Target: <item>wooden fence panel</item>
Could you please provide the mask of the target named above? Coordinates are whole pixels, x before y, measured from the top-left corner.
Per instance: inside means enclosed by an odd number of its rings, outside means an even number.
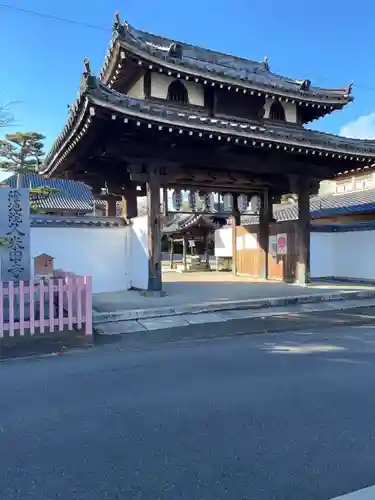
[[[42,335],[46,330],[51,333],[57,330],[62,332],[67,326],[69,330],[84,327],[85,335],[92,335],[92,278],[88,276],[77,276],[71,273],[66,273],[65,277],[58,277],[35,279],[28,282],[21,281],[0,283],[0,338],[7,336],[11,337],[15,336],[34,335],[37,328]]]

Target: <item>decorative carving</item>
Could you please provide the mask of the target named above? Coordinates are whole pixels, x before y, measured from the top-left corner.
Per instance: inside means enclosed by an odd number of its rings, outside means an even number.
[[[264,66],[267,71],[271,70],[270,69],[268,56],[265,56],[263,63]]]

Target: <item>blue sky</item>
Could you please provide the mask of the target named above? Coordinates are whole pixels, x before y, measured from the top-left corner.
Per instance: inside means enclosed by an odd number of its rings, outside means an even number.
[[[297,0],[264,0],[258,3],[247,0],[164,0],[160,1],[150,0],[137,1],[109,0],[95,2],[86,0],[55,2],[44,0],[7,0],[5,4],[98,26],[104,29],[94,29],[43,18],[0,7],[0,49],[1,59],[0,102],[11,100],[21,101],[13,109],[20,130],[40,132],[47,136],[46,145],[47,150],[64,125],[67,117],[67,105],[73,102],[78,91],[84,58],[88,57],[95,72],[99,71],[109,45],[114,11],[119,10],[121,18],[138,28],[194,44],[256,60],[262,60],[267,54],[272,71],[288,76],[312,80],[313,84],[325,87],[342,87],[354,81],[355,102],[342,111],[320,120],[313,127],[330,132],[375,137],[375,83],[373,20],[375,16],[375,3],[370,0],[357,0],[354,4],[344,0],[317,0],[308,3]],[[0,137],[7,130],[1,129]]]

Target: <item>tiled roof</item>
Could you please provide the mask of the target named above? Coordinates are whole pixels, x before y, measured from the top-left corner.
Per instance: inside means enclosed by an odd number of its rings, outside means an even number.
[[[338,195],[320,196],[315,196],[310,199],[310,210],[311,216],[315,218],[374,212],[375,214],[375,189],[371,189],[358,192],[348,193]],[[281,204],[274,205],[273,210],[273,214],[276,221],[280,222],[294,220],[298,219],[298,203]],[[241,224],[254,224],[258,223],[258,217],[253,215],[248,216],[244,215],[241,219]]]
[[[112,217],[84,216],[69,216],[63,217],[59,216],[41,215],[31,215],[31,226],[36,227],[44,226],[53,227],[72,227],[79,228],[84,227],[95,228],[99,227],[110,228],[118,228],[126,226],[124,219]]]
[[[350,139],[330,134],[306,129],[299,125],[288,124],[288,126],[276,123],[243,122],[236,120],[224,120],[188,111],[172,110],[167,103],[152,103],[148,101],[130,97],[115,91],[103,85],[93,75],[88,75],[81,87],[80,96],[72,107],[68,121],[63,131],[57,139],[46,159],[44,172],[53,172],[75,146],[80,138],[89,131],[92,121],[90,113],[95,113],[95,107],[111,111],[115,115],[121,116],[125,122],[135,122],[140,126],[146,123],[149,128],[156,127],[160,129],[175,127],[170,130],[193,135],[208,136],[237,144],[245,144],[262,148],[274,148],[290,152],[315,155],[336,157],[340,159],[359,162],[373,162],[375,158],[375,140]],[[80,132],[71,136],[73,127]],[[349,168],[354,164],[348,164]]]
[[[84,212],[82,213],[92,212],[93,208],[93,197],[90,187],[83,183],[69,180],[46,178],[36,173],[25,173],[23,177],[24,186],[33,188],[44,187],[48,187],[56,189],[57,193],[51,193],[46,200],[33,201],[33,207],[44,210]],[[17,187],[17,176],[13,175],[3,182],[13,188]]]
[[[177,214],[170,215],[164,223],[162,229],[163,233],[168,234],[166,233],[171,233],[180,231],[186,228],[191,226],[197,222],[203,217],[202,215],[188,214],[181,214],[175,213]]]
[[[258,62],[213,51],[148,33],[134,28],[127,23],[121,24],[118,21],[115,25],[114,39],[102,70],[103,76],[110,65],[111,57],[117,42],[124,48],[154,64],[158,63],[167,68],[178,69],[184,73],[189,73],[193,76],[201,76],[221,82],[229,83],[260,90],[267,90],[276,95],[284,95],[308,101],[310,100],[325,103],[342,105],[351,100],[349,87],[338,89],[326,89],[315,87],[304,89],[302,83],[307,80],[300,80],[284,77],[271,72],[269,67],[268,60]],[[178,46],[180,54],[172,53],[171,48]]]

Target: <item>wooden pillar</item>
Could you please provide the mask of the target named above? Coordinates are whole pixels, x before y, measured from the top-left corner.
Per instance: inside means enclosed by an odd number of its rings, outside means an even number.
[[[187,252],[188,240],[186,235],[184,235],[183,238],[183,271],[186,272],[187,270]]]
[[[260,271],[260,279],[268,279],[268,268],[269,246],[269,225],[272,218],[272,199],[268,192],[261,193],[260,200],[261,198],[259,217],[259,244],[261,251],[262,259],[262,263]]]
[[[117,202],[117,198],[113,196],[109,196],[106,198],[107,204],[107,216],[110,217],[116,217],[117,213],[117,206],[116,208]]]
[[[155,292],[162,292],[161,255],[161,240],[160,209],[160,173],[158,167],[150,167],[148,173],[148,179],[146,187],[147,199],[148,221],[148,241],[149,263],[149,271],[148,290]]]
[[[237,235],[236,228],[241,224],[240,219],[240,213],[238,209],[238,203],[237,194],[232,194],[232,213],[231,217],[232,233],[232,273],[235,277],[237,274]]]
[[[170,269],[173,269],[174,259],[174,241],[172,237],[170,240]]]
[[[125,192],[122,198],[122,216],[127,219],[131,219],[137,217],[138,213],[137,204],[137,187],[135,183],[132,183],[125,187]]]
[[[306,175],[302,175],[299,179],[297,184],[298,204],[298,211],[299,215],[297,223],[296,236],[296,282],[301,285],[305,285],[309,282],[310,276],[310,209],[309,205],[310,191],[310,178]]]

